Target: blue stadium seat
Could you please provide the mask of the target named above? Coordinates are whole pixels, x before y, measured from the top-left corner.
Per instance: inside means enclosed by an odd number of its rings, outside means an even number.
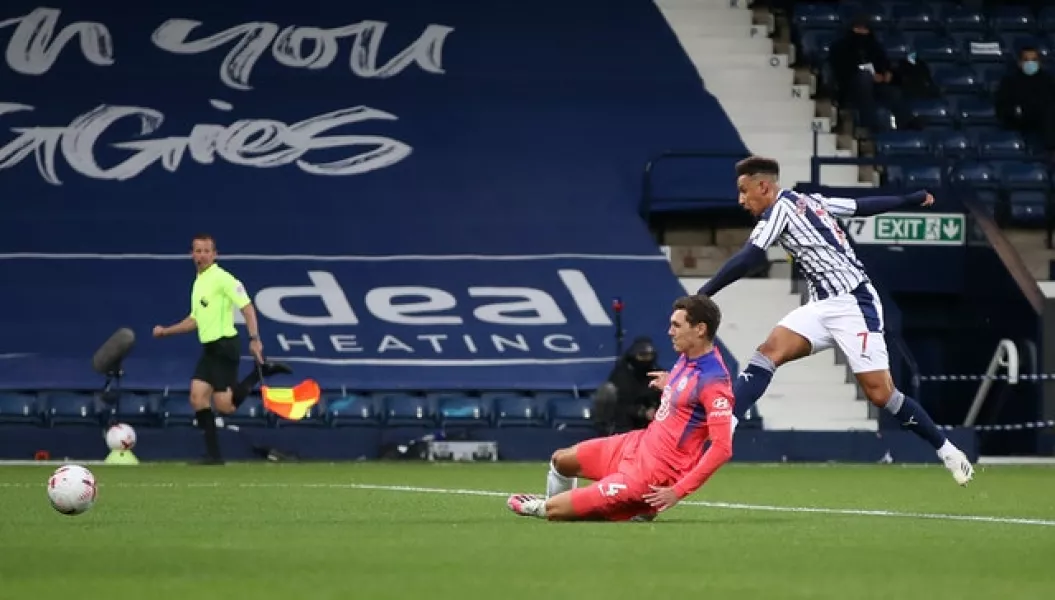
[[[942,17],[942,21],[946,28],[951,32],[980,32],[987,29],[987,23],[983,14],[979,11],[968,8],[960,7],[955,7],[950,10],[945,11]]]
[[[496,394],[493,399],[494,404],[495,424],[499,427],[536,427],[545,425],[547,417],[546,403],[535,397],[522,394],[508,393],[510,394]]]
[[[963,128],[978,126],[996,126],[998,123],[994,104],[988,99],[977,97],[974,98],[966,97],[959,99],[956,103],[956,120]]]
[[[1051,6],[1045,6],[1040,12],[1038,16],[1037,23],[1040,30],[1050,33],[1055,33],[1055,7]]]
[[[1049,196],[1048,192],[1023,190],[1009,192],[1008,201],[1011,219],[1015,222],[1022,224],[1042,224],[1046,219]]]
[[[62,392],[55,392],[46,394],[46,420],[51,425],[89,425],[98,426],[102,424],[98,409],[97,400],[92,394],[86,393]]]
[[[387,393],[376,396],[383,407],[384,420],[387,425],[396,426],[405,426],[432,425],[436,424],[434,405],[430,404],[424,396],[414,395],[403,393]]]
[[[939,154],[946,157],[957,158],[965,158],[974,156],[976,152],[973,139],[961,131],[951,130],[938,131],[934,133],[932,139],[932,145]]]
[[[27,424],[43,424],[41,405],[36,394],[8,392],[0,392],[0,423]]]
[[[1003,188],[1012,191],[1037,191],[1046,192],[1051,189],[1051,182],[1049,173],[1043,164],[1031,162],[1007,162],[1000,165],[999,174]]]
[[[874,140],[877,154],[883,156],[927,156],[932,154],[931,146],[926,136],[920,132],[904,130],[879,133],[874,136]]]
[[[879,31],[889,29],[889,25],[893,23],[890,13],[884,7],[876,5],[872,3],[848,2],[843,2],[837,7],[844,23],[848,23],[854,18],[858,16],[864,16],[867,20],[872,31]]]
[[[564,399],[558,398],[552,398],[549,402],[547,408],[553,426],[559,428],[590,428],[594,426],[592,418],[592,400],[588,398],[579,398],[569,397]]]
[[[910,104],[910,113],[926,127],[944,127],[952,125],[952,112],[948,103],[942,99],[927,99],[923,100],[916,100]]]
[[[827,59],[831,45],[837,37],[836,33],[825,30],[813,30],[803,32],[800,38],[800,44],[799,53],[804,62],[811,65],[819,65],[824,64]]]
[[[269,423],[269,416],[263,404],[262,397],[258,394],[252,394],[244,400],[234,413],[223,416],[226,422],[243,427],[266,427]]]
[[[985,159],[1016,159],[1026,156],[1027,148],[1025,141],[1017,132],[1007,131],[992,131],[978,136],[979,156]]]
[[[953,184],[959,186],[964,186],[979,189],[997,189],[999,182],[998,175],[990,164],[982,162],[969,161],[958,164],[954,167],[950,178]]]
[[[898,4],[893,6],[892,14],[895,25],[899,29],[907,31],[918,30],[933,30],[938,28],[938,21],[937,16],[932,6],[925,4]]]
[[[190,404],[189,398],[189,394],[182,392],[174,392],[162,397],[160,401],[159,416],[164,427],[194,427],[194,410]]]
[[[1007,65],[1002,63],[997,64],[993,63],[987,63],[985,64],[978,64],[974,65],[975,69],[980,75],[984,82],[986,88],[989,93],[994,93],[999,83],[1007,71]]]
[[[915,36],[911,46],[916,50],[918,57],[930,63],[954,63],[959,61],[965,56],[954,40],[930,34]]]
[[[370,427],[379,425],[381,420],[379,405],[373,397],[357,394],[342,394],[327,397],[327,414],[330,424],[335,427],[346,426],[357,426]]]
[[[977,201],[987,212],[989,216],[995,218],[998,212],[998,208],[1000,204],[1000,198],[997,190],[987,189],[983,190],[975,190],[975,197]]]
[[[1046,40],[1037,37],[1031,33],[1023,32],[1005,32],[998,35],[1000,41],[1005,52],[1009,59],[1014,60],[1020,52],[1022,48],[1029,46],[1037,50],[1040,55],[1045,58],[1050,56],[1051,52],[1048,42]]]
[[[160,416],[158,412],[159,399],[156,395],[136,393],[124,393],[119,398],[111,413],[110,417],[116,421],[126,423],[132,426],[158,426],[160,422]]]
[[[436,399],[436,411],[441,425],[446,426],[471,427],[485,427],[490,425],[492,416],[491,406],[479,397],[462,394],[447,394]]]
[[[945,94],[966,94],[977,93],[983,89],[983,79],[972,67],[965,65],[942,65],[934,67],[932,75],[935,83]]]
[[[1034,19],[1031,11],[1027,7],[1003,4],[995,6],[990,12],[988,21],[990,25],[994,30],[1001,31],[1030,31],[1034,29],[1035,25]]]
[[[934,166],[914,166],[903,168],[901,172],[901,180],[903,185],[912,189],[929,188],[933,189],[939,187],[942,183],[942,171],[940,167]]]
[[[886,31],[877,34],[877,38],[883,47],[888,56],[891,61],[896,61],[905,57],[910,50],[911,46],[909,38],[896,31]]]
[[[827,29],[833,30],[841,28],[841,18],[836,6],[829,3],[803,3],[795,5],[792,17],[792,25],[798,29]]]

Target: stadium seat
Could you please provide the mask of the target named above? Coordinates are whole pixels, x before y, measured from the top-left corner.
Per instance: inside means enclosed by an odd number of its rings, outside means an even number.
[[[962,98],[957,101],[956,106],[956,120],[962,127],[987,126],[996,126],[998,122],[993,103],[987,99],[978,97],[976,98]]]
[[[877,134],[874,138],[877,155],[890,157],[903,156],[928,156],[932,153],[930,144],[927,138],[923,133],[914,131],[891,131]]]
[[[336,427],[350,426],[357,427],[370,427],[380,425],[381,415],[377,403],[373,397],[357,394],[341,394],[328,397],[326,406],[327,416],[331,426]]]
[[[980,189],[997,189],[999,182],[998,175],[991,165],[983,162],[968,161],[956,165],[951,174],[951,180],[954,185]]]
[[[801,33],[799,54],[806,65],[819,65],[824,64],[827,59],[830,48],[835,39],[837,34],[831,31],[823,30],[812,30]]]
[[[546,404],[535,397],[522,394],[508,393],[510,394],[497,394],[493,397],[495,420],[496,427],[536,427],[545,425],[547,416]]]
[[[185,392],[176,392],[162,397],[160,401],[159,416],[164,427],[194,427],[195,412],[190,404],[189,395]]]
[[[1032,13],[1028,7],[1003,4],[994,6],[990,12],[988,21],[990,25],[994,30],[1003,32],[1010,31],[1030,31],[1034,29],[1035,25]]]
[[[1040,30],[1049,33],[1055,32],[1055,7],[1051,6],[1045,6],[1038,15],[1037,24]]]
[[[1000,197],[997,190],[988,189],[984,190],[975,190],[975,199],[987,212],[990,217],[995,218],[999,215],[1000,209]]]
[[[942,169],[937,166],[914,166],[903,168],[901,172],[901,181],[904,186],[914,189],[927,188],[933,189],[942,185]]]
[[[1030,33],[1017,31],[1019,32],[1006,32],[1002,33],[997,36],[1001,43],[1006,55],[1010,60],[1014,60],[1020,52],[1023,47],[1030,46],[1037,50],[1040,55],[1045,58],[1050,56],[1051,52],[1047,41]]]
[[[882,45],[890,61],[896,61],[905,57],[911,49],[911,45],[909,39],[897,31],[886,31],[888,32],[877,33],[877,38]]]
[[[102,426],[96,399],[92,394],[86,393],[64,392],[55,392],[46,394],[46,408],[47,422],[51,425],[81,425]]]
[[[910,112],[914,118],[918,119],[925,127],[944,127],[952,125],[952,112],[950,107],[947,102],[941,99],[926,99],[924,100],[916,100],[910,104]]]
[[[832,30],[841,28],[842,23],[840,15],[835,5],[827,3],[802,3],[795,5],[792,17],[792,23],[795,28],[800,30],[811,29],[828,29]]]
[[[466,394],[446,394],[436,398],[436,412],[442,426],[477,427],[485,427],[491,425],[491,406],[479,397],[470,396]]]
[[[950,130],[946,131],[935,132],[932,145],[942,156],[952,158],[966,158],[975,156],[976,152],[973,139],[961,131]]]
[[[982,158],[991,160],[1002,159],[1019,159],[1025,157],[1027,153],[1027,147],[1023,138],[1017,132],[996,130],[980,134],[978,138],[979,154]]]
[[[0,392],[0,423],[11,424],[42,424],[42,413],[40,403],[36,394],[26,393]]]
[[[938,22],[936,13],[930,5],[924,4],[899,4],[894,6],[892,11],[893,17],[893,21],[897,28],[905,31],[920,30],[931,30],[937,28]]]
[[[225,421],[240,427],[266,427],[269,423],[269,416],[263,404],[261,396],[257,394],[253,394],[246,398],[233,414],[228,415],[224,415]]]
[[[160,425],[160,416],[158,412],[159,398],[155,395],[136,393],[125,393],[120,396],[109,417],[110,419],[128,424],[132,426],[144,426],[151,427]]]
[[[940,65],[933,69],[933,79],[936,85],[946,94],[971,94],[980,92],[984,86],[984,80],[974,69],[966,65]]]
[[[1019,224],[1030,225],[1045,223],[1049,196],[1048,192],[1024,190],[1010,192],[1008,196],[1008,202],[1011,220]]]
[[[384,423],[391,426],[405,426],[432,425],[436,424],[434,407],[422,396],[403,393],[389,393],[376,396],[383,407]]]
[[[557,428],[593,428],[592,411],[592,400],[588,398],[580,398],[570,397],[562,399],[554,397],[549,400],[547,408],[553,426]]]
[[[1002,187],[1010,191],[1037,191],[1046,192],[1051,189],[1050,174],[1043,164],[1028,162],[1007,162],[1000,165],[999,174]]]
[[[930,34],[915,37],[913,47],[916,51],[919,58],[930,63],[955,63],[961,60],[963,56],[962,51],[953,40]]]
[[[942,22],[947,30],[951,32],[962,33],[970,33],[981,32],[987,29],[987,24],[984,15],[979,11],[963,7],[953,7],[951,10],[945,11],[942,17]]]

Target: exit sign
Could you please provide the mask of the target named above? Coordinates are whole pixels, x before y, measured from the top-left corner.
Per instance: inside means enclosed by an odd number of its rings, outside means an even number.
[[[923,214],[919,213],[887,213],[882,215],[867,217],[852,217],[845,220],[847,231],[858,244],[936,245],[961,246],[965,244],[966,234],[966,225],[964,215],[956,213]]]

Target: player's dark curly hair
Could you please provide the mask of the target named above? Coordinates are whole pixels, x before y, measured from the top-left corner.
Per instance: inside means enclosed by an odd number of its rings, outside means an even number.
[[[707,329],[706,337],[713,342],[721,321],[721,311],[717,304],[708,296],[701,294],[682,296],[676,300],[673,305],[674,310],[685,310],[686,318],[690,325],[705,324]]]
[[[757,156],[751,156],[738,162],[735,167],[737,177],[744,175],[751,176],[762,174],[766,175],[779,176],[779,163],[773,159]]]

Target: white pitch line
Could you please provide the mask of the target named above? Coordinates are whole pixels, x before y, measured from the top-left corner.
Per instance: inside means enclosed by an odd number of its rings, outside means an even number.
[[[679,505],[684,505],[733,510],[768,512],[802,513],[850,516],[862,516],[970,522],[1047,527],[1055,527],[1055,520],[1026,518],[891,511],[887,510],[848,509],[817,507],[798,507],[700,501],[682,501]],[[125,483],[107,484],[99,482],[99,487],[138,488],[172,488],[176,487],[199,488],[233,487],[246,488],[301,488],[350,489],[430,494],[494,497],[508,497],[511,492],[469,489],[346,483],[289,483],[273,482],[251,483],[208,482],[194,483]],[[0,488],[44,488],[43,484],[19,482],[0,482]]]

